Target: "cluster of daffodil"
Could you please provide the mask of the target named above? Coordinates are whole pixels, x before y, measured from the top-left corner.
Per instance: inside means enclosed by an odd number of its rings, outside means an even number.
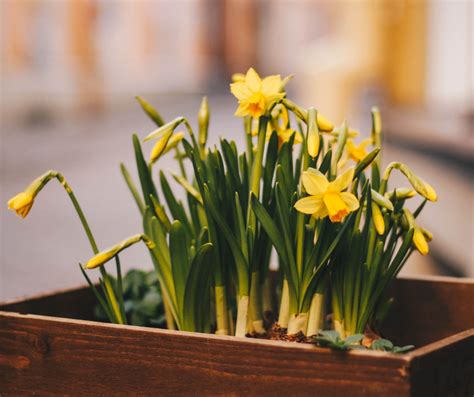
[[[144,138],[144,142],[155,141],[149,160],[145,159],[138,135],[132,136],[141,191],[137,188],[125,165],[121,164],[121,171],[143,218],[143,232],[99,253],[87,223],[71,190],[59,173],[51,172],[35,181],[27,190],[10,200],[9,206],[23,217],[27,215],[38,192],[52,178],[57,176],[71,197],[96,254],[85,264],[85,269],[101,268],[100,292],[86,277],[111,321],[125,324],[118,253],[137,242],[144,242],[151,256],[161,288],[168,328],[239,336],[265,334],[275,318],[281,328],[292,334],[315,335],[325,327],[326,308],[332,307],[332,326],[343,336],[364,332],[388,309],[383,293],[414,250],[426,255],[432,235],[417,223],[416,219],[427,201],[437,201],[436,193],[430,185],[417,176],[403,163],[391,163],[381,174],[381,120],[377,109],[372,109],[372,132],[370,138],[356,145],[358,133],[345,123],[337,127],[313,108],[305,109],[286,98],[285,86],[292,77],[283,79],[278,75],[262,78],[251,68],[245,75],[234,75],[230,90],[239,102],[235,115],[243,118],[246,149],[240,152],[235,142],[221,139],[219,147],[209,148],[207,144],[210,114],[207,98],[203,99],[198,115],[197,135],[186,118],[179,117],[167,123],[145,99],[137,98],[143,110],[156,125],[156,129]],[[171,150],[179,163],[179,172],[169,174],[184,191],[185,203],[176,197],[164,172],[159,170],[159,193],[154,181],[154,165]],[[281,291],[278,309],[273,306],[274,286],[269,268],[273,249],[278,257]],[[405,175],[411,187],[388,190],[389,177],[395,168]],[[113,258],[117,259],[117,282],[111,282],[103,265]],[[423,201],[413,213],[405,205],[405,201],[419,195]],[[181,125],[186,132],[177,131]]]

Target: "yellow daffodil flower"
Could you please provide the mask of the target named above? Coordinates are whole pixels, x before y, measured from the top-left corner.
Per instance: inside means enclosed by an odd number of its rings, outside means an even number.
[[[352,181],[354,173],[354,166],[331,182],[317,169],[310,168],[302,174],[302,179],[303,185],[309,196],[298,200],[295,204],[295,208],[300,212],[311,215],[317,218],[323,218],[329,215],[330,222],[341,222],[345,216],[359,208],[359,202],[355,195],[345,191]]]
[[[248,115],[257,118],[267,113],[273,104],[283,98],[285,94],[282,92],[282,81],[280,75],[274,75],[266,77],[262,80],[254,69],[250,68],[245,77],[245,81],[237,81],[231,84],[230,87],[232,94],[238,99],[239,105],[235,113],[236,116],[244,117]]]
[[[357,145],[355,145],[353,141],[350,139],[348,139],[346,144],[348,157],[349,157],[357,163],[361,161],[367,156],[368,152],[365,148],[372,143],[372,140],[369,138],[364,140]]]
[[[34,203],[34,199],[33,195],[27,192],[22,192],[11,198],[8,202],[8,208],[15,211],[17,215],[18,215],[24,218],[27,216]]]

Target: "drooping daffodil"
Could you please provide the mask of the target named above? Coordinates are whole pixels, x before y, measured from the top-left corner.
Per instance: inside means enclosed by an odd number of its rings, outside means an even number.
[[[283,98],[285,94],[282,90],[282,80],[280,75],[274,75],[266,77],[263,80],[252,67],[246,73],[244,81],[240,78],[235,82],[230,85],[231,93],[238,99],[239,105],[234,115],[242,117],[249,116],[256,118],[268,113],[272,105]]]
[[[300,212],[311,215],[316,218],[322,218],[329,216],[330,222],[341,222],[349,213],[359,209],[359,201],[355,195],[345,191],[351,183],[354,175],[354,167],[351,167],[333,181],[329,182],[325,175],[316,169],[310,168],[302,174],[302,179],[303,187],[309,195],[299,200],[295,203],[295,208]]]
[[[12,197],[8,202],[8,208],[16,212],[16,214],[24,218],[27,216],[33,205],[34,199],[33,195],[27,192],[22,192]]]
[[[402,220],[402,225],[406,228],[411,227],[414,229],[413,240],[413,244],[418,251],[423,255],[427,255],[429,252],[429,247],[428,242],[432,240],[432,234],[428,231],[420,226],[416,221],[413,215],[409,209],[403,207],[404,217]]]
[[[55,177],[59,179],[61,183],[67,190],[71,188],[69,186],[65,181],[62,175],[55,171],[50,170],[34,180],[24,191],[17,194],[8,201],[8,208],[16,212],[16,214],[24,218],[28,215],[34,203],[35,198],[38,194],[48,182],[50,180]]]

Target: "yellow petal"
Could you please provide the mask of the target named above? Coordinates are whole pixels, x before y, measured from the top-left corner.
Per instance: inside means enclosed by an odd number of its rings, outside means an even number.
[[[230,89],[232,94],[240,101],[246,100],[247,98],[251,96],[251,92],[245,83],[241,82],[235,82],[237,83],[230,84]]]
[[[352,168],[347,169],[343,174],[337,177],[334,181],[329,184],[328,190],[335,192],[340,192],[344,190],[349,186],[352,181],[354,173],[354,167],[350,167]]]
[[[324,205],[322,205],[320,209],[315,213],[312,214],[312,216],[316,219],[322,219],[328,216],[328,212],[326,206]]]
[[[244,103],[239,103],[239,105],[234,115],[239,117],[243,117],[249,114],[247,108],[246,104]]]
[[[297,201],[294,206],[297,211],[307,214],[314,214],[318,212],[321,208],[323,206],[323,202],[321,198],[321,197],[312,196],[308,196]]]
[[[359,207],[359,202],[357,198],[354,194],[347,192],[341,192],[340,195],[343,201],[344,201],[348,208],[350,212],[356,211]]]
[[[245,83],[248,87],[251,90],[255,92],[261,90],[262,81],[256,71],[252,68],[250,68],[247,72],[245,79]]]
[[[262,84],[261,91],[262,91],[264,95],[268,96],[273,95],[280,93],[281,88],[281,84],[282,84],[280,75],[273,75],[267,77],[263,79]]]
[[[27,216],[32,207],[34,198],[30,193],[25,192],[21,192],[13,197],[8,202],[8,208],[16,212],[16,214],[24,218]]]
[[[413,242],[418,251],[423,255],[427,255],[429,251],[429,247],[425,237],[420,229],[421,228],[415,227],[415,229],[413,237]]]
[[[308,168],[308,171],[303,172],[302,179],[303,185],[306,191],[310,195],[319,195],[324,193],[328,189],[329,183],[327,179],[320,171],[313,168]]]
[[[285,86],[286,86],[288,82],[292,80],[294,76],[294,74],[290,75],[289,75],[282,79],[281,85],[281,89],[283,90]]]

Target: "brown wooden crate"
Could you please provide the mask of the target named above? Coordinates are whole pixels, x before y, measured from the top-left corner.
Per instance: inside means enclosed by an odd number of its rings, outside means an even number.
[[[64,315],[90,318],[93,299],[86,289],[76,289],[0,306],[0,351],[0,394],[83,394],[224,395],[270,395],[367,396],[458,396],[474,394],[474,330],[470,330],[430,344],[404,355],[358,351],[349,353],[337,352],[308,345],[172,331],[130,326],[121,326],[82,320],[59,318],[51,315]],[[464,325],[469,329],[473,324],[472,311],[473,281],[437,280],[400,280],[394,290],[398,303],[386,325],[399,326],[402,318],[407,335],[413,335],[423,345],[442,335],[458,332]],[[431,304],[444,303],[437,316],[431,316]],[[399,336],[398,330],[387,327],[386,331]],[[38,314],[21,315],[11,311],[29,312]],[[420,297],[431,297],[421,303]],[[444,314],[446,321],[441,324],[440,319]],[[456,319],[462,315],[465,322]],[[425,309],[430,316],[422,315]]]

